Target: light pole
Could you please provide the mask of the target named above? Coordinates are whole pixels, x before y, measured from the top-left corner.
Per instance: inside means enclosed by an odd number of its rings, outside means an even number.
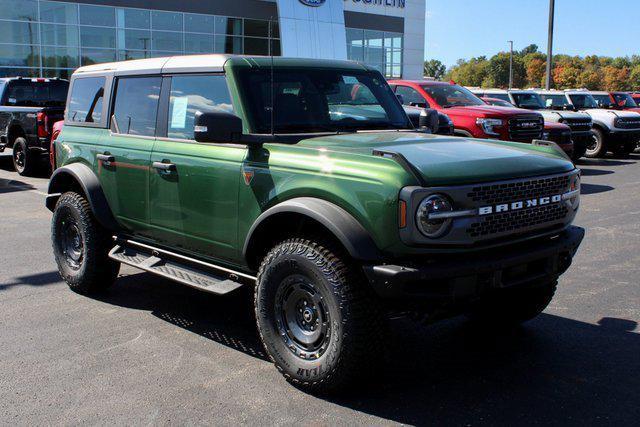
[[[555,0],[550,0],[549,7],[549,17],[548,40],[547,58],[546,71],[546,78],[545,89],[550,91],[551,85],[551,80],[553,53],[553,43],[554,21],[554,14]]]
[[[513,41],[507,41],[510,45],[510,54],[509,73],[509,89],[512,89],[513,81]]]

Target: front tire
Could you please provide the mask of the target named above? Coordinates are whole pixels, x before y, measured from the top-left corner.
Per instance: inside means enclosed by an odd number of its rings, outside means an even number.
[[[267,255],[260,266],[255,294],[255,306],[258,329],[267,353],[277,368],[291,384],[308,392],[325,393],[341,389],[366,372],[371,373],[381,353],[381,338],[383,317],[375,298],[370,294],[362,275],[355,268],[348,266],[345,258],[326,245],[303,239],[289,239],[275,246]]]
[[[517,289],[506,289],[495,292],[486,296],[475,306],[470,314],[471,319],[477,321],[498,326],[512,326],[525,322],[534,318],[543,312],[552,300],[557,287],[557,281],[553,281],[533,288]]]
[[[88,201],[82,196],[73,192],[67,192],[62,195],[58,201],[53,214],[52,225],[52,240],[54,255],[60,274],[72,290],[81,294],[90,294],[104,290],[113,284],[119,272],[120,264],[107,257],[110,245],[110,234],[95,220]]]
[[[35,171],[35,163],[37,160],[33,153],[29,150],[26,139],[22,137],[19,137],[15,139],[13,146],[13,163],[15,171],[22,176],[31,176]]]
[[[599,129],[594,128],[592,131],[593,133],[593,139],[587,146],[585,156],[588,158],[595,158],[602,157],[606,154],[607,150],[604,133]]]

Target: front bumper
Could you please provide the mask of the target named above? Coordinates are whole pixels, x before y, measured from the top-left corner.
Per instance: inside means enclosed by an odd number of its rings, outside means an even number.
[[[474,298],[492,290],[519,286],[523,287],[546,283],[557,278],[568,269],[577,250],[584,237],[585,231],[581,227],[571,226],[556,236],[471,254],[462,254],[432,257],[426,260],[412,260],[400,265],[370,265],[363,267],[370,284],[381,298],[409,300],[426,299],[445,301]]]
[[[628,130],[612,129],[608,134],[609,138],[614,140],[612,142],[636,141],[640,139],[640,130]]]

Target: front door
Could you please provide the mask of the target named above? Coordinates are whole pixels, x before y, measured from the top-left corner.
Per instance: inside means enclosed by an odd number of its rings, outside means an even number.
[[[100,152],[96,153],[97,161],[96,165],[99,178],[109,204],[115,216],[121,223],[137,233],[144,235],[148,234],[149,216],[149,171],[151,154],[155,140],[157,111],[162,78],[155,77],[129,77],[117,79],[111,124],[111,131],[103,138]]]
[[[165,78],[164,89],[169,92],[165,126],[166,137],[158,139],[151,157],[150,186],[150,221],[154,238],[167,245],[233,262],[238,256],[237,242],[238,194],[241,177],[241,165],[247,153],[247,146],[197,143],[193,140],[194,118],[196,112],[218,110],[232,111],[231,100],[224,75],[183,75]]]

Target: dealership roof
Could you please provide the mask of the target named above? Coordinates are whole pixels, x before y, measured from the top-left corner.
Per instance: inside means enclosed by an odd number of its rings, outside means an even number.
[[[97,64],[81,67],[75,71],[74,75],[109,74],[119,75],[174,73],[197,72],[222,72],[226,63],[232,59],[234,65],[243,64],[247,66],[264,67],[272,64],[277,67],[286,66],[324,68],[322,67],[361,70],[371,69],[363,64],[350,61],[309,59],[274,57],[258,56],[250,56],[219,54],[208,54],[206,55],[187,55],[159,58],[154,58]]]

